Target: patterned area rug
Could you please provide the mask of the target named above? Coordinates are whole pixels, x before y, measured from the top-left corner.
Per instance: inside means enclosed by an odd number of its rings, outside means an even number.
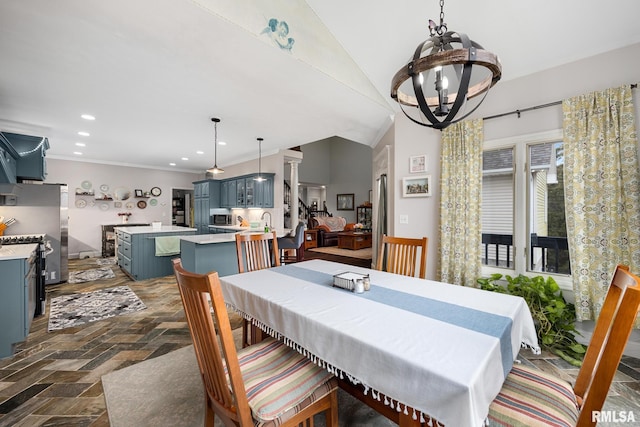
[[[115,278],[115,275],[111,268],[107,267],[103,267],[101,268],[93,269],[69,273],[68,283],[80,283],[102,279],[106,279]]]
[[[145,305],[128,286],[120,286],[91,292],[65,295],[53,298],[50,304],[50,313],[48,331],[52,331],[72,327],[145,309]]]
[[[111,258],[97,258],[96,260],[96,264],[101,266],[110,265],[115,265],[117,260],[116,259],[115,257]]]

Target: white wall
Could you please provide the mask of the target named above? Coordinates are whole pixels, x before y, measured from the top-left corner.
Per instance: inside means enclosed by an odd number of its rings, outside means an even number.
[[[435,275],[439,240],[438,220],[439,216],[439,178],[440,132],[414,124],[400,112],[395,116],[393,149],[394,169],[389,176],[389,186],[393,185],[396,192],[390,199],[389,212],[393,214],[393,225],[390,230],[394,235],[408,237],[429,236],[429,253],[427,271],[427,278],[435,279]],[[628,47],[514,80],[500,82],[491,90],[483,104],[471,117],[484,117],[553,102],[594,91],[638,82],[638,70],[640,66],[640,43]],[[484,121],[485,141],[512,137],[545,131],[562,129],[562,106],[555,106],[522,114],[520,119],[515,115]],[[410,155],[427,154],[427,167],[434,181],[434,195],[428,198],[402,199],[400,189],[401,178],[408,175],[408,164]],[[640,108],[637,88],[633,92],[636,109],[636,127],[640,126]],[[409,224],[399,224],[399,215],[409,215]]]
[[[98,195],[100,186],[107,185],[110,192],[119,187],[125,187],[133,191],[138,188],[148,192],[152,187],[159,187],[163,193],[157,198],[157,206],[150,206],[149,199],[130,199],[134,204],[134,208],[129,210],[132,214],[129,218],[130,223],[141,222],[162,221],[163,225],[171,225],[172,189],[193,189],[192,182],[202,178],[202,174],[196,174],[120,166],[63,160],[48,158],[47,163],[47,183],[63,183],[69,185],[69,258],[77,257],[80,251],[90,251],[99,256],[101,252],[101,224],[118,224],[122,222],[117,213],[127,211],[124,201],[122,208],[114,208],[114,201],[93,201],[91,197],[83,197],[88,203],[86,207],[80,209],[75,206],[76,199],[75,188],[82,188],[83,181],[89,181]],[[144,200],[148,203],[146,209],[139,209],[136,205],[139,200]],[[103,204],[107,204],[108,210],[100,209]]]
[[[393,216],[391,217],[389,234],[402,237],[428,237],[427,278],[434,278],[436,273],[439,236],[440,170],[440,132],[413,123],[402,114],[397,114],[395,120],[395,147],[393,159],[393,169],[388,180],[389,188],[393,187]],[[421,198],[402,198],[402,178],[419,175],[409,173],[409,164],[410,156],[426,155],[426,174],[432,176],[432,196]],[[409,221],[405,224],[400,223],[400,216],[406,216]]]

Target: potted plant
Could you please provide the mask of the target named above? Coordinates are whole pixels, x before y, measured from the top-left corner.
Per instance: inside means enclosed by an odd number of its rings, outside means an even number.
[[[487,278],[476,279],[482,289],[504,293],[522,297],[529,307],[534,321],[539,342],[542,347],[559,356],[574,366],[581,366],[583,357],[586,350],[584,346],[576,341],[575,337],[578,332],[575,328],[575,322],[576,318],[574,305],[566,302],[556,281],[550,276],[546,278],[540,276],[530,277],[523,275],[513,277],[506,275],[506,287],[498,283],[504,275],[496,273]]]

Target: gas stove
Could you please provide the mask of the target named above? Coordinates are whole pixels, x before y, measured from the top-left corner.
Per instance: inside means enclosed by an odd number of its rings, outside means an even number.
[[[44,243],[45,239],[45,234],[37,234],[33,235],[16,235],[0,236],[0,244],[3,245],[30,244],[39,243]]]

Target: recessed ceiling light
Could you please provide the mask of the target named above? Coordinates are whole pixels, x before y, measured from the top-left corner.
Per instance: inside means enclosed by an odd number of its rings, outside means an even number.
[[[86,120],[90,120],[91,121],[95,120],[95,116],[88,114],[82,114],[81,117],[82,118]]]
[[[204,154],[204,152],[200,150],[196,151],[196,153],[200,155]]]
[[[169,163],[170,166],[176,166],[176,163],[170,162],[172,163]]]
[[[219,145],[224,145],[222,146],[227,145],[227,143],[223,141],[219,141],[218,144]]]
[[[79,130],[78,135],[87,137],[91,135],[88,132],[80,131]]]
[[[80,142],[76,142],[75,145],[80,147],[84,147],[87,145],[84,143]]]
[[[182,157],[181,160],[186,161],[190,160],[186,157]]]
[[[73,154],[78,155],[82,155],[83,153],[78,151],[74,151]]]

